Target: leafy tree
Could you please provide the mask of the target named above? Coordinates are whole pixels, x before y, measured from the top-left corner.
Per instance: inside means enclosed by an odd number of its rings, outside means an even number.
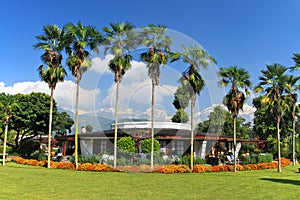
[[[227,107],[229,112],[231,113],[233,120],[233,124],[234,142],[233,147],[234,145],[234,172],[236,172],[236,122],[239,112],[239,110],[242,110],[245,102],[245,94],[241,91],[238,89],[240,88],[245,90],[246,95],[250,95],[248,89],[250,89],[252,85],[250,79],[250,77],[249,72],[243,69],[236,66],[230,66],[227,68],[220,68],[220,70],[218,74],[221,78],[220,85],[223,86],[227,86],[231,83],[231,88],[230,90],[226,95],[223,100],[223,104]]]
[[[214,108],[214,109],[207,118],[209,119],[199,123],[197,128],[198,132],[202,132],[219,133],[220,135],[227,136],[234,136],[233,129],[232,130],[233,124],[233,120],[230,113],[224,109],[219,105]],[[236,121],[236,129],[237,135],[241,138],[249,139],[250,137],[254,138],[250,134],[252,130],[251,127],[251,123],[246,121],[243,117],[238,117]]]
[[[255,87],[256,92],[265,92],[261,99],[261,102],[274,116],[273,120],[276,121],[277,139],[278,163],[278,172],[281,172],[281,165],[280,161],[281,157],[280,144],[280,125],[283,117],[289,109],[288,98],[286,94],[287,90],[287,86],[288,76],[284,74],[286,73],[287,69],[286,67],[276,63],[271,65],[267,65],[267,70],[261,70],[262,76],[259,77],[260,83]]]
[[[189,103],[189,94],[184,86],[182,85],[183,86],[179,86],[176,91],[174,95],[174,99],[173,104],[176,109],[183,109],[183,110],[188,107]]]
[[[76,93],[75,116],[75,162],[76,170],[78,167],[78,114],[79,94],[80,82],[84,72],[86,72],[91,65],[90,54],[89,50],[93,52],[98,52],[98,46],[102,41],[102,35],[97,31],[95,27],[89,26],[85,26],[79,21],[76,26],[72,23],[68,23],[65,27],[67,31],[67,35],[71,38],[71,45],[66,48],[68,55],[67,64],[72,74],[75,78],[76,86]]]
[[[74,121],[69,115],[67,112],[57,112],[53,117],[53,131],[55,131],[56,135],[55,135],[56,137],[63,136],[67,134],[67,132],[71,133],[71,127],[73,126],[74,122]]]
[[[149,49],[141,54],[141,60],[147,63],[148,74],[152,81],[152,86],[151,111],[152,109],[151,116],[151,137],[152,141],[151,146],[152,148],[150,161],[151,169],[153,169],[153,165],[154,133],[154,104],[155,90],[155,86],[159,85],[160,73],[160,66],[166,64],[168,60],[167,54],[170,50],[169,46],[171,45],[172,41],[170,37],[165,35],[167,28],[166,26],[149,24],[148,27],[141,27],[142,31],[140,37],[141,41],[139,41]]]
[[[91,124],[89,124],[85,127],[87,132],[92,132],[93,130],[93,128]]]
[[[187,113],[181,108],[179,109],[178,109],[175,115],[171,117],[172,122],[179,123],[187,123],[189,119],[189,117]]]
[[[61,64],[62,58],[61,52],[67,45],[68,40],[66,36],[65,32],[55,25],[43,26],[43,35],[36,36],[38,42],[34,46],[35,49],[41,49],[45,51],[41,58],[43,62],[47,65],[47,69],[44,69],[44,67],[42,64],[39,68],[39,74],[42,80],[47,83],[51,91],[50,100],[49,128],[48,131],[48,168],[50,168],[51,139],[52,125],[52,119],[53,99],[54,91],[58,82],[63,82],[66,75],[65,70]]]
[[[12,101],[18,105],[13,109],[13,114],[10,120],[10,134],[14,134],[14,138],[13,141],[8,141],[7,145],[12,147],[13,151],[20,153],[22,151],[23,143],[37,136],[44,135],[48,133],[49,111],[50,100],[50,96],[46,94],[42,93],[33,93],[29,94],[20,94],[12,95],[13,100]],[[55,121],[60,119],[55,117],[60,115],[57,109],[55,100],[53,102],[53,130],[62,130],[63,126],[59,127],[61,128],[56,127],[57,121]],[[66,120],[70,123],[65,123],[65,131],[74,124],[72,120]],[[0,103],[5,105],[6,100],[0,96]],[[65,116],[65,119],[70,119],[69,117]]]
[[[188,91],[191,102],[191,138],[190,136],[191,144],[191,151],[190,155],[191,161],[191,169],[193,169],[194,149],[194,109],[196,102],[196,94],[200,95],[200,91],[201,92],[205,85],[204,81],[202,77],[199,72],[201,66],[204,69],[208,67],[210,62],[216,63],[213,57],[208,54],[204,49],[197,45],[193,46],[192,45],[188,47],[183,46],[183,52],[181,53],[178,52],[170,54],[172,59],[171,62],[173,62],[177,60],[182,59],[184,63],[188,64],[190,66],[182,73],[182,77],[181,79],[182,83],[187,91]]]
[[[189,119],[189,117],[187,113],[183,110],[189,105],[189,94],[184,87],[184,85],[182,85],[178,87],[174,95],[174,99],[173,104],[174,106],[177,110],[174,116],[171,118],[172,122],[179,123],[187,123]]]
[[[149,139],[145,139],[141,141],[141,149],[143,153],[151,153],[153,149],[154,154],[155,153],[159,153],[160,149],[160,145],[158,140],[154,139],[154,143],[153,147],[155,148],[152,148],[152,140],[150,137]]]
[[[121,152],[128,153],[135,153],[137,148],[136,149],[136,144],[134,140],[133,141],[132,137],[123,137],[118,140],[117,145]]]
[[[114,134],[114,167],[116,167],[117,155],[117,135],[118,113],[118,102],[119,86],[124,75],[126,71],[130,69],[131,65],[132,56],[127,52],[135,48],[135,39],[133,29],[135,28],[132,24],[128,23],[120,23],[116,24],[114,23],[110,23],[110,27],[104,27],[103,30],[106,34],[106,39],[103,43],[105,46],[105,52],[108,51],[115,56],[109,63],[109,68],[114,74],[114,80],[116,84],[116,94],[115,111]]]

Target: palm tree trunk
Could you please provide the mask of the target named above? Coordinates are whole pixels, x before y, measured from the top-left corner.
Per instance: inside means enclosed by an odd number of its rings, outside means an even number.
[[[151,111],[152,112],[151,115],[151,153],[150,164],[152,170],[153,168],[153,162],[154,146],[154,98],[155,88],[155,84],[153,80],[152,81],[152,96]]]
[[[281,157],[280,153],[281,155],[280,144],[280,116],[278,116],[277,119],[277,142],[278,158],[278,172],[281,172]]]
[[[190,145],[191,147],[190,148],[191,150],[190,155],[191,153],[190,158],[190,162],[191,170],[193,170],[194,160],[194,112],[195,100],[195,96],[193,96],[191,102],[191,130],[190,141]]]
[[[115,110],[115,115],[114,130],[114,168],[116,168],[117,154],[117,139],[118,135],[117,137],[118,116],[118,102],[119,86],[119,81],[117,81],[116,91],[116,95]]]
[[[79,88],[80,90],[79,85],[80,87],[79,82],[77,79],[76,84],[76,97],[75,114],[75,153],[74,151],[75,155],[75,167],[77,171],[78,167],[78,125],[79,127],[78,120],[78,113],[79,97]]]
[[[6,154],[6,146],[7,140],[8,126],[8,120],[6,120],[5,130],[4,137],[4,142],[3,146],[4,144],[3,149],[3,158],[2,162],[3,166],[5,166]]]
[[[296,125],[296,118],[294,115],[293,120],[293,139],[292,144],[293,142],[292,147],[292,152],[293,150],[292,155],[293,153],[292,157],[293,155],[293,166],[297,165],[296,164],[296,159],[295,144],[295,139]]]
[[[49,122],[48,137],[48,158],[47,167],[50,168],[51,148],[51,141],[52,133],[51,135],[52,131],[52,120],[53,104],[53,97],[54,89],[55,88],[51,87],[50,103],[50,107]]]
[[[234,151],[234,173],[236,173],[236,118],[238,117],[234,116],[233,120],[234,124],[234,145],[233,143]]]

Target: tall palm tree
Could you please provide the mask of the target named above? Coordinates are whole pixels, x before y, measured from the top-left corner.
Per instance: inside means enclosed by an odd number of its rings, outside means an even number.
[[[5,126],[4,137],[3,148],[3,152],[2,165],[5,166],[6,156],[6,146],[7,142],[8,128],[10,121],[13,115],[13,112],[14,108],[18,106],[18,105],[14,100],[12,96],[8,94],[4,94],[4,93],[1,95],[4,99],[1,101],[5,103],[3,105],[1,102],[0,107],[4,107],[4,113],[1,114],[4,114],[3,119]]]
[[[300,89],[300,86],[296,84],[299,81],[300,77],[296,77],[292,75],[290,75],[289,77],[288,75],[286,87],[287,87],[287,97],[288,103],[290,106],[290,110],[292,115],[293,123],[293,127],[292,148],[293,165],[295,166],[296,164],[296,160],[295,141],[296,129],[296,125],[297,115],[299,115],[300,111],[299,105],[297,103],[297,98],[298,96],[296,92]]]
[[[149,24],[148,27],[141,27],[142,31],[140,37],[141,41],[139,41],[149,49],[141,55],[141,60],[147,63],[148,74],[152,81],[151,114],[151,152],[150,165],[153,170],[153,164],[154,142],[154,104],[155,90],[155,86],[159,85],[160,80],[160,66],[166,64],[168,60],[167,53],[170,49],[170,45],[172,44],[172,40],[169,36],[165,35],[166,30],[167,32],[167,27],[163,25],[157,25]]]
[[[284,74],[288,68],[276,63],[271,65],[267,65],[267,70],[261,70],[262,76],[259,77],[260,82],[255,88],[256,92],[265,92],[265,94],[262,98],[262,104],[266,106],[270,112],[271,112],[275,115],[277,124],[277,140],[278,162],[278,172],[281,172],[281,166],[280,159],[281,161],[280,138],[280,124],[283,117],[290,108],[289,103],[290,98],[286,95],[287,90],[288,76]]]
[[[183,62],[188,64],[189,66],[182,74],[181,80],[185,88],[188,92],[190,96],[191,106],[191,129],[190,144],[191,148],[190,157],[190,161],[191,169],[193,169],[194,159],[194,109],[196,102],[196,95],[200,95],[200,92],[204,89],[205,83],[200,73],[200,67],[206,69],[210,63],[216,63],[215,59],[206,52],[203,48],[198,45],[193,46],[191,45],[188,47],[182,45],[183,52],[181,53],[178,52],[169,54],[173,62],[181,58],[182,58]]]
[[[232,116],[234,124],[233,123],[234,141],[233,147],[234,149],[234,172],[236,172],[236,156],[237,158],[236,151],[236,122],[239,112],[239,110],[243,110],[243,106],[245,102],[246,98],[244,94],[249,95],[249,90],[247,89],[251,89],[252,85],[250,78],[249,72],[242,68],[235,66],[230,66],[227,68],[220,68],[220,70],[218,73],[219,77],[221,78],[220,83],[221,87],[227,86],[231,83],[231,88],[227,94],[225,96],[223,100],[223,104],[227,107]],[[245,93],[241,91],[238,89],[244,89]]]
[[[293,107],[292,107],[293,125],[293,145],[292,149],[293,153],[293,164],[295,167],[297,158],[296,156],[295,145],[296,126],[297,114],[300,113],[300,109],[298,104],[297,106],[297,94],[294,93],[289,95],[293,96],[292,97],[292,103]],[[290,68],[291,73],[292,72],[295,70],[299,70],[300,68],[300,54],[298,53],[294,53],[292,59],[294,60],[295,64],[294,66]],[[300,85],[296,85],[296,83],[299,79],[299,77],[295,77],[295,79],[293,78],[289,79],[294,82],[291,83],[292,87],[291,86],[292,91],[298,90],[300,89]],[[296,81],[294,80],[297,79]]]
[[[75,162],[76,170],[78,167],[78,112],[79,96],[79,92],[80,82],[84,72],[86,72],[91,65],[90,53],[87,49],[91,50],[90,51],[98,53],[98,46],[102,40],[102,35],[97,31],[95,27],[89,26],[85,26],[79,21],[76,26],[72,23],[68,23],[65,27],[67,31],[68,36],[72,39],[72,44],[66,48],[68,55],[67,64],[72,74],[75,78],[76,86],[76,94],[75,117]]]
[[[109,63],[109,68],[114,74],[114,80],[116,84],[116,94],[115,111],[114,134],[114,168],[116,167],[117,153],[117,135],[118,113],[118,102],[119,86],[123,77],[128,69],[131,67],[132,56],[128,54],[129,51],[135,48],[134,35],[133,29],[136,28],[132,24],[128,23],[110,23],[110,27],[104,27],[103,30],[106,34],[105,39],[106,39],[102,44],[106,46],[105,53],[108,51],[115,56]]]
[[[37,43],[32,46],[36,49],[40,49],[45,51],[41,57],[42,61],[47,65],[47,69],[44,69],[44,66],[42,65],[38,68],[39,74],[42,80],[47,83],[51,91],[50,100],[49,128],[48,131],[48,168],[50,168],[50,163],[51,143],[52,121],[53,99],[54,91],[58,82],[63,82],[66,75],[65,69],[61,66],[62,58],[61,52],[68,44],[69,40],[65,33],[66,32],[55,25],[49,25],[43,27],[43,35],[36,36],[36,39],[38,39]]]

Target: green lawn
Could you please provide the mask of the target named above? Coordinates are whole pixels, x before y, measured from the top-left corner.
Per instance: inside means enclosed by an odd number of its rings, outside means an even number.
[[[300,166],[288,166],[282,169],[281,175],[276,170],[246,171],[235,174],[231,172],[218,173],[188,174],[157,174],[151,173],[147,174],[137,173],[87,172],[81,171],[74,171],[27,166],[13,163],[8,163],[5,167],[0,166],[0,199],[59,199],[63,200],[70,199],[161,199],[260,199],[300,199],[300,173],[297,173]]]

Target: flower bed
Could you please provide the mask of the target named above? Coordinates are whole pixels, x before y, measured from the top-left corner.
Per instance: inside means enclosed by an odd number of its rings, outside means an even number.
[[[215,172],[219,172],[234,171],[234,165],[218,166],[213,166],[195,165],[192,171],[187,165],[167,165],[165,166],[155,165],[152,171],[149,165],[133,166],[119,166],[115,169],[110,166],[106,164],[78,163],[78,171],[86,171],[107,172],[111,171],[122,172],[140,172],[149,173],[149,172],[170,174],[177,173],[188,173],[192,172],[194,173]],[[274,169],[278,167],[277,161],[266,163],[251,164],[243,165],[237,164],[237,171],[246,171],[257,170],[270,169]],[[39,161],[31,159],[24,159],[20,157],[15,157],[11,160],[20,164],[47,167],[47,161]],[[56,162],[50,161],[50,168],[75,170],[74,164],[70,162]],[[281,166],[284,167],[292,163],[290,160],[285,158],[281,158]]]

